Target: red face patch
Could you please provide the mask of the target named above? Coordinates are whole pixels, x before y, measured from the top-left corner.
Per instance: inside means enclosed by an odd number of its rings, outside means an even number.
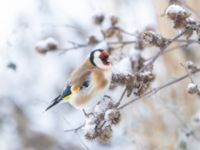
[[[104,65],[109,65],[110,63],[109,61],[108,63],[109,53],[105,50],[103,50],[100,54],[100,58],[102,61]]]
[[[102,57],[108,57],[109,55],[108,51],[104,50],[103,50],[100,55]]]

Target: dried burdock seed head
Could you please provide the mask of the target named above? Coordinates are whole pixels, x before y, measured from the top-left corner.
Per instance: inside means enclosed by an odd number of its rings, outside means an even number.
[[[48,38],[44,41],[46,41],[48,50],[56,50],[58,47],[58,41],[51,37]]]
[[[38,53],[45,54],[46,52],[56,50],[58,47],[58,41],[51,37],[48,38],[44,40],[39,41],[36,45],[35,48]]]
[[[166,11],[167,16],[171,19],[173,20],[180,19],[184,19],[188,18],[191,14],[185,10],[182,6],[175,4],[173,4],[169,6],[168,7]]]
[[[104,98],[100,101],[98,103],[95,107],[94,110],[95,115],[102,114],[104,114],[106,110],[111,108],[114,107],[115,104],[113,100],[109,97],[108,96],[104,96]]]
[[[98,135],[97,131],[96,133],[96,128],[97,124],[96,126],[97,119],[94,115],[90,115],[86,118],[86,122],[84,128],[83,127],[84,134],[86,138],[87,139],[91,140],[96,138]]]
[[[110,139],[112,136],[112,130],[110,125],[108,126],[107,126],[101,129],[101,132],[100,130],[98,138],[101,143],[108,143]]]
[[[173,4],[169,6],[166,11],[166,15],[174,22],[174,28],[182,28],[186,27],[187,21],[186,19],[192,14],[187,11],[181,6],[176,4]]]
[[[49,50],[48,49],[47,43],[43,40],[41,41],[40,41],[36,44],[35,48],[38,53],[43,54],[47,54],[45,53]]]
[[[136,79],[134,83],[134,87],[133,90],[135,95],[139,96],[146,92],[150,86],[152,81],[155,79],[155,75],[150,71],[146,71],[144,72],[143,72],[136,74]]]
[[[165,47],[168,41],[168,40],[164,38],[159,34],[156,33],[152,31],[146,31],[142,33],[142,38],[144,42],[145,45],[150,45],[159,47],[163,48],[161,47]]]
[[[197,85],[193,83],[189,83],[187,88],[187,92],[190,94],[195,94],[199,92],[198,86]]]
[[[112,74],[112,84],[122,85],[126,85],[128,83],[130,83],[128,82],[132,79],[132,75],[130,74],[125,74],[120,73],[116,74]]]
[[[186,61],[185,66],[188,70],[188,71],[192,72],[196,70],[198,67],[195,65],[194,65],[192,61]]]
[[[97,138],[98,134],[95,130],[94,131],[90,131],[89,133],[89,131],[84,134],[85,138],[89,140],[95,140],[93,139]]]
[[[94,23],[97,25],[101,25],[103,22],[105,18],[106,17],[102,14],[98,14],[100,15],[95,15],[94,18]]]
[[[112,17],[110,18],[112,26],[115,26],[118,22],[118,17],[114,16],[110,16]]]
[[[93,45],[97,45],[95,44],[99,43],[99,41],[96,37],[92,35],[93,36],[90,36],[88,40],[88,44]]]
[[[119,123],[120,119],[120,114],[119,110],[115,109],[108,109],[105,113],[105,120],[110,122],[111,124],[115,124]]]

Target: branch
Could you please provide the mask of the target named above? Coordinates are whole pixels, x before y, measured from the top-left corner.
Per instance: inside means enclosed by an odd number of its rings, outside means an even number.
[[[195,74],[199,72],[200,72],[200,68],[197,69],[193,71],[189,74],[184,75],[184,76],[178,78],[172,81],[160,86],[161,87],[155,88],[147,92],[141,96],[139,97],[134,98],[136,99],[131,100],[128,102],[119,107],[118,109],[122,109],[132,103],[142,98],[149,97],[155,94],[159,91],[178,82],[185,79],[191,75],[190,74],[194,74]]]
[[[158,58],[167,48],[168,47],[175,41],[180,37],[185,34],[185,33],[189,31],[189,29],[185,29],[185,30],[176,36],[168,42],[168,43],[165,45],[166,46],[161,49],[160,50],[149,62],[150,63],[148,63],[143,67],[138,71],[141,72],[143,71],[153,64]]]
[[[73,132],[77,133],[78,131],[79,130],[84,127],[85,123],[83,124],[82,124],[76,128],[72,129],[64,130],[64,132]]]

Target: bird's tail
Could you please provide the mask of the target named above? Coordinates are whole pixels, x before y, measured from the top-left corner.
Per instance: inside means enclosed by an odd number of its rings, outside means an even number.
[[[50,105],[44,110],[47,111],[48,110],[60,102],[62,99],[61,95],[58,96],[53,100],[51,105]]]

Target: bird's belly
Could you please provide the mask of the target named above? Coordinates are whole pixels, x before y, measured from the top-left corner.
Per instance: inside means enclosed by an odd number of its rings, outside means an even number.
[[[89,109],[94,107],[97,103],[99,101],[103,98],[103,96],[105,93],[106,88],[102,89],[100,89],[95,91],[95,94],[91,93],[87,91],[82,92],[75,95],[71,98],[70,97],[69,103],[76,108],[81,110],[84,109]]]

